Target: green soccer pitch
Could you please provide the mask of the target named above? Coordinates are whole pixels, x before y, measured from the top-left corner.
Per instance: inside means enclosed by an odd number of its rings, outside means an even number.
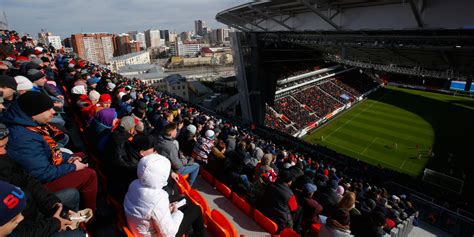
[[[446,170],[447,156],[457,160],[451,165],[462,167],[470,162],[468,157],[473,157],[472,152],[474,129],[474,99],[457,96],[391,87],[387,87],[379,90],[362,101],[303,138],[309,142],[325,146],[354,158],[374,165],[378,165],[414,176],[420,175],[426,167],[441,171]],[[433,153],[429,154],[431,148]]]

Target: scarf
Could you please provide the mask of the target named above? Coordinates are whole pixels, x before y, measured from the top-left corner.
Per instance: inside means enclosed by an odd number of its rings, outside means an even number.
[[[58,129],[50,124],[47,124],[43,126],[35,126],[37,127],[28,126],[25,128],[33,132],[40,134],[46,142],[50,148],[51,149],[52,159],[52,163],[57,166],[61,164],[63,160],[62,155],[60,148],[54,138],[59,136],[63,134],[63,132]]]

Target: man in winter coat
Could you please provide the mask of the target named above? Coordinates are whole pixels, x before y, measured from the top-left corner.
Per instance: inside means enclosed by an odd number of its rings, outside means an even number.
[[[63,229],[68,224],[72,222],[54,214],[58,211],[58,203],[71,209],[77,211],[79,207],[79,192],[75,189],[66,189],[53,194],[48,191],[34,178],[27,173],[7,155],[5,147],[8,141],[8,130],[5,125],[0,123],[0,179],[16,186],[23,190],[27,200],[26,206],[22,213],[25,219],[15,228],[14,233],[17,237],[26,236],[30,237],[35,236],[49,236],[55,233],[59,236],[59,231]],[[84,236],[86,235],[77,229],[76,234]]]
[[[294,179],[293,175],[289,170],[285,170],[280,173],[276,182],[271,184],[267,187],[263,196],[260,200],[260,205],[264,214],[272,218],[277,224],[279,230],[289,227],[297,231],[300,231],[300,227],[302,215],[302,210],[300,206],[298,206],[297,200],[290,187]]]
[[[64,153],[60,149],[55,139],[61,139],[62,132],[50,125],[49,121],[54,117],[53,102],[47,95],[37,92],[30,91],[18,97],[12,104],[8,111],[4,113],[1,119],[9,129],[10,133],[10,139],[7,146],[8,154],[21,166],[34,177],[46,186],[49,191],[54,192],[69,188],[75,188],[80,190],[82,202],[83,206],[95,210],[96,206],[97,184],[97,175],[95,171],[87,167],[87,164],[82,163],[80,157]]]
[[[177,127],[176,123],[170,123],[165,125],[163,130],[163,134],[157,138],[157,144],[156,149],[158,153],[168,158],[171,162],[173,171],[177,172],[183,175],[190,174],[188,181],[191,186],[194,182],[199,172],[199,164],[195,163],[192,158],[181,155],[176,144],[178,140],[175,140],[177,133]]]

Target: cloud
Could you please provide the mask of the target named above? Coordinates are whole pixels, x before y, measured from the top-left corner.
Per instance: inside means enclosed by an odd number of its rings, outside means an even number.
[[[120,33],[135,30],[142,31],[151,28],[174,30],[178,32],[194,30],[194,20],[200,19],[206,21],[211,28],[218,28],[227,27],[215,20],[215,15],[220,11],[248,2],[250,0],[100,0],[94,1],[72,0],[62,1],[56,0],[2,0],[0,6],[6,13],[10,28],[23,33],[29,33],[34,36],[43,29],[65,38],[75,33],[86,32],[103,32]]]

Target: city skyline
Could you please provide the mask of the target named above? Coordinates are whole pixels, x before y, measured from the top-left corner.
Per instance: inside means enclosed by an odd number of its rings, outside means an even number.
[[[138,0],[131,3],[125,0],[107,0],[97,1],[92,4],[86,4],[82,1],[72,0],[64,2],[60,1],[46,0],[29,1],[25,0],[4,0],[0,5],[2,10],[6,12],[9,28],[23,33],[27,33],[36,38],[38,32],[45,31],[59,36],[63,39],[77,33],[107,32],[112,33],[125,33],[131,31],[143,32],[148,29],[165,29],[179,33],[185,31],[194,31],[194,20],[204,20],[209,28],[225,28],[228,27],[216,21],[215,16],[218,12],[239,4],[250,2],[250,0],[163,0],[159,2],[151,0]],[[134,19],[129,21],[126,19]]]

